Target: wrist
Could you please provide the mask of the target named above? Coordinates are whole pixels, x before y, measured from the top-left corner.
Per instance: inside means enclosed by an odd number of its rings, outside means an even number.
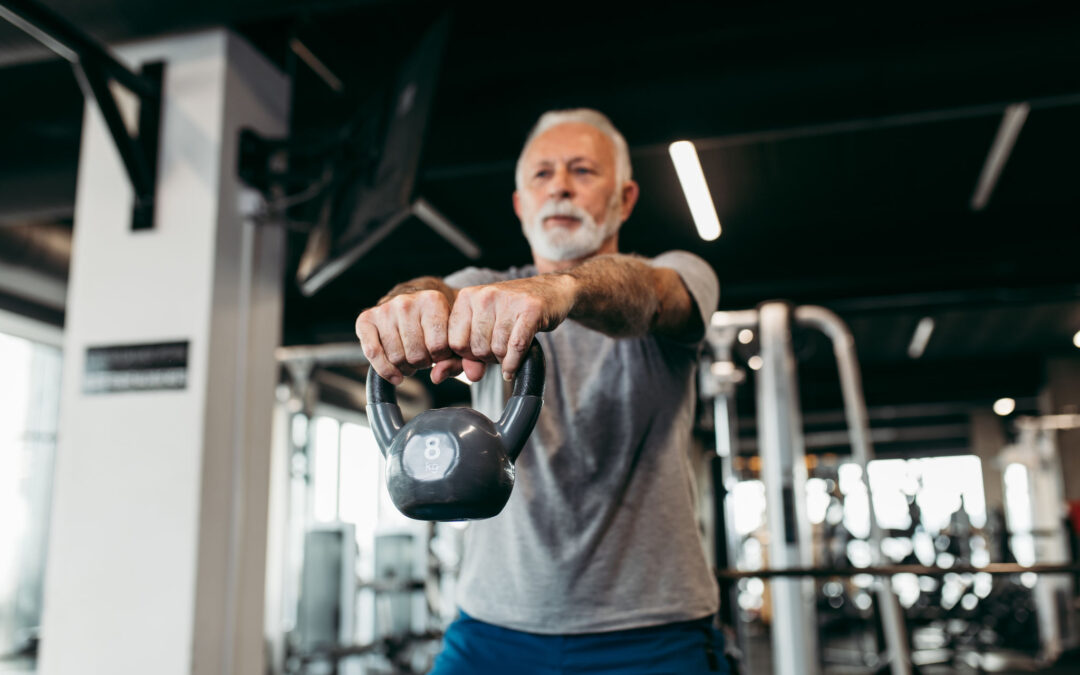
[[[581,283],[579,279],[570,273],[557,273],[551,275],[558,284],[558,288],[564,299],[568,310],[572,310],[577,303],[580,296],[581,287]]]

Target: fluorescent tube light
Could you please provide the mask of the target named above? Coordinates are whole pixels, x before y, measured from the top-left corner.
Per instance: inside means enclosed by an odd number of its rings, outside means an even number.
[[[934,320],[930,317],[923,317],[917,325],[908,348],[908,354],[910,358],[917,359],[921,357],[925,350],[934,328]]]
[[[981,211],[986,207],[1030,110],[1029,103],[1016,103],[1008,106],[1005,110],[996,135],[981,171],[970,205],[973,211]]]
[[[721,234],[721,228],[712,198],[709,192],[695,147],[690,141],[676,141],[668,147],[678,178],[683,190],[698,232],[702,239],[709,241],[715,240]]]

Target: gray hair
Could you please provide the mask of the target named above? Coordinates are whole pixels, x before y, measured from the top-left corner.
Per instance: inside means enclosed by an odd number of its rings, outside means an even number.
[[[632,179],[632,170],[627,142],[608,117],[596,110],[587,108],[568,109],[548,111],[541,116],[528,135],[516,165],[515,177],[516,189],[521,190],[524,184],[524,158],[527,150],[535,138],[549,129],[564,123],[583,123],[594,127],[606,135],[612,142],[615,153],[615,174],[617,189]]]

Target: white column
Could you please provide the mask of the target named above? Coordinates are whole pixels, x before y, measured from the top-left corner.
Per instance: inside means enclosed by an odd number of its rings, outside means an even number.
[[[43,675],[132,674],[264,675],[263,619],[269,451],[276,366],[272,351],[280,340],[284,236],[279,229],[246,223],[239,208],[243,189],[236,176],[238,132],[244,126],[278,136],[286,131],[289,90],[287,79],[247,43],[223,29],[126,46],[116,53],[134,66],[153,59],[166,61],[154,229],[135,232],[130,229],[132,189],[96,104],[86,105],[76,200],[74,245],[66,319],[63,393],[45,594],[40,671]],[[185,389],[94,394],[83,391],[88,347],[174,342],[188,342],[187,380]]]
[[[758,307],[762,366],[756,377],[757,418],[763,481],[765,485],[769,536],[769,563],[774,570],[813,566],[811,543],[810,521],[806,513],[806,491],[807,472],[796,363],[791,342],[792,309],[783,302],[766,302]],[[771,638],[775,675],[814,675],[820,672],[817,623],[813,580],[803,577],[777,577],[770,580],[772,608]]]

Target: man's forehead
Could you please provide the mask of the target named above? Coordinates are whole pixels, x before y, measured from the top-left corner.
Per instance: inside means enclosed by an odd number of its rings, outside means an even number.
[[[614,162],[614,148],[611,139],[601,131],[590,124],[575,122],[565,122],[547,129],[531,141],[525,153],[526,162],[535,163],[558,161],[568,161],[578,158],[587,159],[598,162]]]

